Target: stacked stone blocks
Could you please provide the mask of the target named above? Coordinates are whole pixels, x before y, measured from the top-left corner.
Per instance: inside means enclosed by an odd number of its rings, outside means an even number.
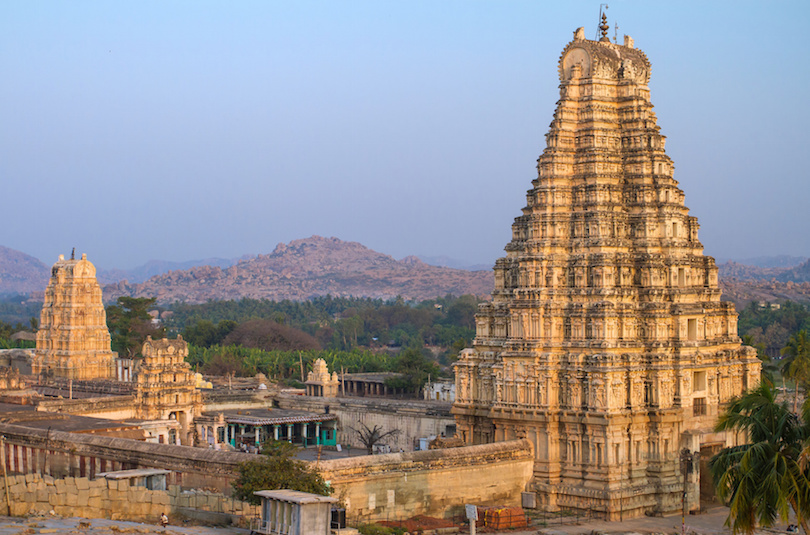
[[[36,513],[47,514],[51,511],[61,516],[91,518],[105,518],[116,520],[154,521],[163,513],[171,514],[181,508],[226,513],[237,516],[253,517],[259,513],[258,507],[217,493],[201,491],[183,491],[178,485],[170,485],[168,491],[150,490],[143,487],[131,486],[129,480],[116,480],[79,478],[69,477],[58,479],[37,474],[8,476],[10,496],[15,497],[11,502],[11,516],[23,516]],[[0,489],[0,493],[4,493],[6,489]]]

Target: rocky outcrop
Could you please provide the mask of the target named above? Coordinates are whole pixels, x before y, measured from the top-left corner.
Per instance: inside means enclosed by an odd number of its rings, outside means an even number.
[[[448,294],[473,294],[487,297],[492,290],[494,282],[492,273],[487,271],[474,272],[428,265],[413,256],[399,261],[389,256],[372,250],[356,242],[346,242],[338,239],[314,236],[284,244],[279,244],[272,253],[241,261],[228,268],[205,266],[171,272],[153,277],[142,284],[131,284],[125,281],[104,287],[105,300],[110,301],[124,295],[139,297],[156,297],[161,304],[179,301],[190,303],[247,298],[281,300],[303,300],[322,295],[367,297],[389,299],[400,296],[406,299],[427,299]]]
[[[42,292],[48,284],[49,268],[38,259],[16,250],[0,246],[0,294],[26,294],[32,292]]]

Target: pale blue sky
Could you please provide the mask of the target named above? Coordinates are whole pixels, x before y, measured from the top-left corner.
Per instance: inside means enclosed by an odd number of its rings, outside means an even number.
[[[276,243],[318,234],[359,242],[397,258],[412,254],[443,256],[490,264],[504,252],[513,218],[520,214],[558,97],[557,60],[579,25],[590,39],[596,34],[599,2],[483,1],[335,1],[187,2],[109,1],[39,2],[3,0],[0,4],[0,167],[4,196],[0,244],[24,251],[49,264],[75,246],[103,268],[136,266],[150,259],[179,260],[271,252]],[[652,61],[651,97],[690,210],[701,222],[701,239],[710,255],[739,258],[777,254],[810,255],[810,188],[807,184],[810,108],[808,104],[810,7],[809,2],[700,2],[614,1],[607,11],[610,23],[631,36]]]

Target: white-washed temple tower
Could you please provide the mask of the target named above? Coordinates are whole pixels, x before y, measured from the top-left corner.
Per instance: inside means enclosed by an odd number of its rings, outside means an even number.
[[[469,445],[526,437],[534,443],[536,456],[534,486],[543,507],[588,510],[614,520],[648,513],[680,511],[682,493],[687,489],[689,509],[697,507],[700,462],[684,463],[679,458],[707,454],[735,439],[711,432],[723,403],[759,382],[760,364],[752,348],[741,346],[734,306],[721,300],[717,268],[698,240],[698,223],[684,205],[684,195],[673,176],[673,161],[666,155],[649,94],[650,62],[628,36],[621,46],[604,37],[599,41],[586,40],[580,28],[559,59],[560,98],[522,215],[515,219],[505,257],[496,261],[493,300],[479,307],[474,347],[463,351],[456,365],[456,401],[453,409],[461,436]]]

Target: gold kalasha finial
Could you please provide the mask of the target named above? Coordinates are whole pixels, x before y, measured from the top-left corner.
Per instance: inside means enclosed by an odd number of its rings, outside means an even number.
[[[609,41],[607,35],[610,28],[609,24],[607,22],[607,17],[605,13],[602,13],[602,23],[599,27],[602,35],[600,41]]]

